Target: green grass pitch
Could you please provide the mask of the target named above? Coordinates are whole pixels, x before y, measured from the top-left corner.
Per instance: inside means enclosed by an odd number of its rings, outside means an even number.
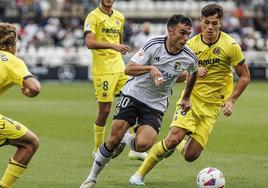
[[[91,155],[92,145],[92,127],[97,111],[92,84],[88,83],[60,84],[54,83],[43,83],[41,95],[34,99],[30,99],[21,95],[17,87],[3,94],[0,98],[0,112],[4,115],[25,124],[40,137],[40,147],[24,174],[16,183],[15,188],[78,188],[80,184],[88,174],[92,163]],[[233,115],[227,118],[220,115],[207,146],[202,155],[197,161],[191,163],[185,162],[177,152],[157,165],[145,179],[146,188],[194,188],[197,173],[205,167],[212,166],[221,170],[225,174],[227,188],[268,188],[268,96],[268,82],[252,82],[248,88],[235,105]],[[117,158],[111,161],[101,174],[96,188],[129,188],[134,186],[128,185],[128,179],[139,167],[141,161],[132,161],[127,157],[128,149],[125,149],[124,153]],[[171,99],[169,108],[165,116],[162,130],[158,138],[162,139],[166,134],[175,108],[175,103],[183,86],[180,82],[174,89],[174,93]],[[0,174],[2,175],[9,157],[14,151],[15,147],[5,146],[0,149]],[[110,125],[112,115],[106,125]]]

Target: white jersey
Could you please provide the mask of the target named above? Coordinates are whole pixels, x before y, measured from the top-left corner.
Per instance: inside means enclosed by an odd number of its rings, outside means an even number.
[[[181,51],[176,54],[172,54],[167,51],[166,44],[167,37],[163,36],[159,37],[156,37],[148,41],[143,48],[136,53],[131,59],[131,61],[141,65],[153,65],[157,67],[162,74],[164,80],[163,84],[158,87],[154,83],[153,77],[149,72],[135,77],[131,77],[122,89],[121,92],[125,95],[131,96],[143,103],[156,110],[160,111],[164,113],[168,106],[168,99],[172,93],[172,87],[176,82],[177,77],[182,71],[186,70],[190,74],[196,71],[198,67],[197,59],[194,53],[188,46],[184,46]]]

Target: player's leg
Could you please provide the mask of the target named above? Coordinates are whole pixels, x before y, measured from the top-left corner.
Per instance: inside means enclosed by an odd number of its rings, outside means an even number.
[[[100,145],[104,143],[105,131],[106,129],[105,124],[106,126],[106,121],[108,117],[111,110],[111,102],[98,102],[99,109],[98,112],[96,121],[94,125],[94,142],[93,155],[94,155],[100,146]]]
[[[86,188],[91,186],[95,184],[100,173],[108,162],[109,162],[112,156],[113,152],[117,147],[120,143],[125,133],[128,129],[129,128],[129,124],[127,121],[123,120],[116,120],[118,119],[114,120],[113,119],[111,131],[107,139],[106,143],[102,144],[97,152],[89,175],[80,187],[82,188]]]
[[[182,153],[186,161],[191,162],[197,159],[201,154],[203,150],[203,146],[196,140],[194,138],[190,137],[186,143],[183,150],[183,153]]]
[[[98,103],[98,112],[96,120],[94,126],[94,144],[92,157],[94,158],[96,152],[100,146],[100,145],[104,143],[105,134],[106,126],[106,121],[110,113],[111,109],[111,105],[113,100],[114,94],[115,89],[118,78],[118,76],[114,74],[110,74],[102,75],[104,74],[100,74],[98,75],[93,75],[93,81],[96,94],[96,96]]]
[[[129,181],[131,184],[140,185],[144,184],[143,179],[147,173],[149,173],[154,166],[164,158],[169,156],[173,153],[174,149],[183,139],[189,130],[187,130],[187,128],[180,127],[180,126],[185,124],[186,126],[185,127],[191,128],[191,126],[189,126],[191,122],[191,117],[187,117],[190,116],[189,111],[186,115],[182,115],[180,112],[179,105],[177,105],[172,123],[171,124],[171,128],[166,138],[153,146],[148,155],[136,173],[131,177]]]
[[[15,183],[16,179],[20,177],[23,173],[29,162],[37,149],[39,145],[39,141],[35,134],[30,131],[24,126],[16,122],[3,117],[4,119],[1,120],[1,125],[3,126],[1,130],[1,135],[3,135],[4,135],[6,139],[4,144],[9,144],[14,146],[18,148],[17,149],[15,153],[10,159],[8,165],[2,178],[0,182],[0,187],[8,188],[10,187]],[[0,138],[3,142],[3,136]]]
[[[219,106],[220,105],[216,104],[198,103],[201,104],[203,114],[199,115],[199,116],[195,130],[193,131],[183,149],[183,155],[186,161],[191,162],[195,160],[200,156],[208,141],[209,136],[211,133],[219,113]]]
[[[140,185],[144,184],[143,181],[144,177],[160,162],[163,158],[168,157],[171,155],[176,147],[181,141],[187,133],[187,130],[177,127],[171,127],[171,128],[166,138],[153,146],[148,155],[136,173],[130,178],[129,182],[132,184],[136,185]]]

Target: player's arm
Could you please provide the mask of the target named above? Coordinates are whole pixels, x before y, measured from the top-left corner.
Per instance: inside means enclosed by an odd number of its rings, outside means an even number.
[[[243,60],[242,62],[235,66],[234,65],[235,71],[239,77],[239,79],[233,91],[233,92],[227,101],[224,102],[222,106],[223,108],[223,112],[225,116],[229,116],[233,113],[232,112],[233,105],[242,93],[246,88],[250,81],[250,75],[249,70],[247,65]]]
[[[195,84],[198,74],[198,71],[196,68],[196,72],[195,70],[192,74],[187,74],[186,81],[185,89],[184,94],[180,103],[180,107],[182,112],[185,113],[187,113],[190,109],[191,107],[190,96],[192,92],[192,90]]]
[[[200,66],[199,68],[198,66],[198,76],[204,78],[207,76],[208,72],[208,70],[204,67]],[[179,76],[178,75],[177,82],[181,82],[186,80],[187,74],[188,74],[187,71],[183,71]]]
[[[41,86],[39,82],[39,81],[32,77],[25,77],[23,80],[22,87],[21,89],[23,94],[28,97],[33,97],[37,96],[40,92]]]
[[[250,81],[250,73],[247,64],[243,61],[234,67],[235,71],[239,77],[239,79],[230,98],[228,99],[230,100],[234,103],[246,88]]]
[[[127,45],[123,44],[116,44],[105,42],[95,40],[94,33],[92,32],[86,32],[86,45],[88,49],[113,49],[123,54],[129,53],[131,50]]]
[[[162,75],[160,71],[154,66],[150,65],[143,65],[136,63],[132,61],[131,61],[126,65],[125,70],[125,74],[127,75],[134,76],[138,76],[149,72],[154,76],[158,75],[162,77]]]

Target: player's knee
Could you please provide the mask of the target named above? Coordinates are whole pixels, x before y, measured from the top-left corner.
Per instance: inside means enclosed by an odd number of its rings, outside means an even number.
[[[144,152],[148,150],[153,144],[154,143],[151,143],[143,141],[140,141],[136,142],[136,151],[139,152]]]
[[[185,152],[184,155],[185,160],[188,162],[192,162],[196,160],[200,155],[200,153],[190,152],[192,153],[188,152]]]
[[[32,144],[32,148],[34,152],[38,149],[39,145],[39,143],[40,143],[38,138],[34,139],[36,140],[33,140]]]
[[[109,149],[113,151],[114,150],[117,148],[120,143],[120,139],[117,138],[119,137],[112,136],[114,137],[110,137],[107,141],[106,144]]]
[[[168,149],[172,149],[176,148],[176,146],[180,143],[181,139],[179,139],[176,137],[170,137],[166,139],[165,140],[165,144],[167,148]]]
[[[33,153],[35,153],[39,146],[39,142],[40,144],[38,137],[34,135],[33,135],[31,139],[31,141],[29,145],[30,149],[32,152]]]

